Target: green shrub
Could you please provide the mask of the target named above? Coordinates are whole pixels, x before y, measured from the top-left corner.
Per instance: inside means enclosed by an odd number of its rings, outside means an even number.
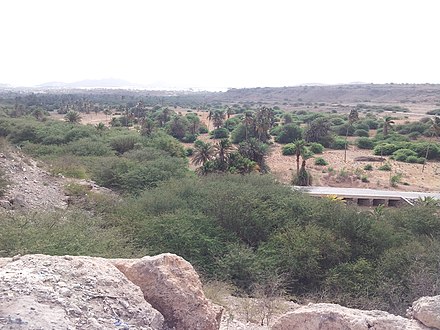
[[[156,132],[150,136],[151,137],[146,138],[142,141],[145,146],[165,151],[170,155],[174,157],[185,157],[186,153],[184,148],[182,144],[176,139],[169,135],[163,132]]]
[[[367,164],[364,166],[364,170],[371,171],[373,170],[373,166],[371,164]]]
[[[413,156],[413,157],[417,157],[417,153],[412,150],[408,149],[399,149],[394,152],[392,157],[396,160],[399,161],[406,162],[408,157]]]
[[[354,135],[356,136],[363,137],[367,137],[369,136],[369,132],[367,130],[361,129],[357,129],[356,131],[355,129]]]
[[[417,132],[412,132],[408,134],[408,137],[412,140],[417,140],[421,135],[421,133]]]
[[[361,149],[373,149],[374,145],[374,142],[367,137],[361,137],[357,139],[355,143],[356,143],[357,147]]]
[[[197,140],[197,134],[193,134],[187,133],[181,140],[182,142],[187,143],[192,143]]]
[[[345,149],[346,142],[345,140],[340,138],[337,138],[331,143],[330,148],[338,150],[342,150]]]
[[[406,157],[406,160],[405,161],[409,163],[417,163],[418,161],[418,157],[414,155],[409,155],[411,156]]]
[[[205,134],[209,132],[208,127],[207,129],[206,125],[201,125],[199,128],[199,133],[201,134]]]
[[[50,163],[51,164],[50,168],[50,172],[54,175],[62,175],[69,178],[86,179],[88,178],[87,169],[80,161],[77,157],[71,156],[62,156],[51,160]]]
[[[292,123],[290,124],[286,124],[282,126],[281,130],[275,139],[276,142],[284,144],[294,142],[292,141],[298,140],[302,138],[302,129],[297,125]]]
[[[322,154],[324,150],[324,146],[322,144],[315,142],[314,142],[309,145],[309,150],[315,154]]]
[[[314,163],[316,164],[314,165],[324,166],[328,165],[328,162],[324,159],[320,157],[319,157],[317,158],[316,158]]]
[[[123,136],[117,137],[115,138],[110,141],[111,148],[115,150],[118,154],[122,154],[130,150],[134,149],[136,144],[140,141],[139,137],[127,135],[128,136]]]
[[[216,139],[224,139],[229,137],[229,131],[225,128],[219,128],[212,131],[212,137]]]
[[[389,164],[385,164],[381,166],[378,168],[378,169],[382,171],[391,171],[391,165]]]
[[[96,141],[89,138],[85,138],[69,143],[65,148],[65,152],[78,156],[108,156],[114,154],[112,150],[109,145],[101,141]]]
[[[295,153],[295,145],[292,143],[291,143],[284,145],[282,148],[282,154],[285,155],[294,155]]]
[[[401,148],[398,145],[389,143],[382,143],[378,144],[374,147],[373,152],[376,155],[390,155],[392,154],[397,150]]]

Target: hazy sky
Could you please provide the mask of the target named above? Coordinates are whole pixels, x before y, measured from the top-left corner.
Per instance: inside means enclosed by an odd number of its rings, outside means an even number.
[[[0,0],[0,7],[0,82],[16,85],[31,85],[51,81],[69,82],[86,79],[117,78],[148,85],[163,81],[167,86],[222,87],[286,86],[307,83],[346,83],[350,82],[397,83],[440,83],[440,51],[438,18],[440,10],[440,1],[434,0],[301,0],[220,0],[105,0]]]

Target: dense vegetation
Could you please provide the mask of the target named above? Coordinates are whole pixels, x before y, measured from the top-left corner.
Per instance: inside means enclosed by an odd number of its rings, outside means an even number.
[[[275,283],[280,291],[284,290],[295,300],[311,299],[335,302],[354,307],[385,309],[402,315],[410,302],[423,295],[438,294],[440,268],[440,215],[435,201],[425,200],[417,206],[407,208],[362,210],[348,206],[335,199],[313,199],[277,182],[270,175],[265,160],[272,137],[284,144],[283,153],[294,155],[296,167],[294,180],[310,183],[306,168],[306,159],[323,152],[324,147],[347,148],[348,136],[359,136],[356,143],[362,148],[371,149],[377,154],[392,155],[396,160],[422,162],[427,159],[440,159],[440,146],[432,140],[437,134],[437,122],[424,120],[417,124],[394,125],[391,117],[380,118],[370,113],[376,108],[359,106],[347,115],[298,111],[287,114],[280,109],[263,107],[252,108],[218,106],[206,111],[214,129],[212,143],[198,139],[200,134],[208,130],[194,113],[183,115],[171,107],[157,105],[157,99],[137,101],[135,97],[122,98],[118,93],[113,97],[89,96],[87,100],[76,96],[35,95],[3,100],[0,135],[29,155],[45,160],[53,174],[79,178],[89,178],[120,193],[118,197],[91,193],[74,184],[65,188],[78,199],[74,206],[63,212],[8,213],[1,216],[0,257],[21,253],[82,254],[110,257],[136,257],[164,252],[176,253],[190,261],[207,280],[219,280],[234,284],[237,294],[251,294],[255,285],[263,286]],[[91,111],[121,111],[109,128],[104,125],[78,125],[82,112]],[[58,111],[66,115],[66,122],[47,120],[46,111]],[[187,154],[192,154],[196,172],[188,170]],[[380,133],[371,138],[363,135],[378,127]],[[415,132],[421,135],[414,141],[408,136]],[[195,142],[186,150],[181,142]],[[317,157],[315,163],[325,165],[325,159]]]

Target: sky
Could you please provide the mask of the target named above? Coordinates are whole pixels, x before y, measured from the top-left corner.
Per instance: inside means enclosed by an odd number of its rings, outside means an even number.
[[[311,83],[334,84],[355,82],[376,83],[440,83],[440,52],[438,20],[440,0],[265,0],[46,0],[0,0],[0,82],[18,86],[29,86],[53,81],[72,82],[87,79],[117,78],[144,85],[183,88],[222,89],[226,88],[291,86]]]

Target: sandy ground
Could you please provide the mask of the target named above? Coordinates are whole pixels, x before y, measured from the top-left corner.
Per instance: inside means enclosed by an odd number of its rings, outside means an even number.
[[[352,187],[386,189],[395,189],[409,191],[440,191],[440,162],[427,162],[423,173],[421,164],[412,164],[395,161],[385,157],[392,168],[392,172],[381,171],[377,169],[383,163],[371,162],[358,162],[354,160],[356,157],[372,155],[372,150],[360,150],[354,146],[349,146],[347,153],[347,162],[344,162],[344,150],[325,150],[323,154],[315,157],[322,157],[328,162],[329,166],[320,166],[314,165],[314,159],[309,159],[306,167],[311,171],[314,186]],[[293,174],[296,170],[295,156],[282,156],[281,151],[282,145],[275,143],[271,147],[267,162],[273,174],[283,183],[290,183]],[[418,105],[409,107],[416,114],[396,113],[382,113],[381,116],[391,115],[399,118],[398,123],[419,120],[424,113],[432,107]],[[82,123],[95,125],[101,122],[108,124],[112,116],[107,116],[102,113],[82,114]],[[208,111],[191,111],[198,115],[203,123],[209,126],[209,130],[213,129],[212,122],[208,121]],[[400,182],[394,188],[390,182],[391,177],[401,174]],[[199,139],[213,143],[208,134],[203,134]],[[367,163],[373,165],[373,171],[362,170]],[[52,114],[55,119],[64,120],[64,115]],[[177,112],[185,115],[189,110],[179,108]],[[360,176],[367,176],[368,182],[360,181]],[[193,144],[184,144],[186,148],[193,147]],[[191,169],[196,169],[193,165],[189,164]]]
[[[314,186],[352,187],[379,189],[386,189],[412,191],[440,191],[440,162],[428,162],[422,174],[422,164],[412,164],[394,161],[385,156],[392,169],[391,172],[377,170],[383,164],[380,162],[360,162],[353,160],[357,157],[362,156],[372,155],[372,151],[358,149],[351,145],[347,151],[347,162],[344,162],[344,150],[332,150],[328,149],[321,155],[316,155],[316,157],[322,157],[328,162],[329,166],[320,166],[314,165],[314,158],[307,160],[307,167],[312,174]],[[278,144],[274,144],[271,148],[271,153],[267,160],[272,173],[282,182],[286,183],[290,182],[293,174],[296,173],[296,157],[292,156],[283,156],[281,152],[282,146]],[[391,177],[401,173],[401,180],[396,187],[391,186],[390,181]],[[364,166],[370,163],[373,167],[373,171],[367,171],[363,170]],[[362,176],[366,176],[369,182],[363,182],[358,178]]]

